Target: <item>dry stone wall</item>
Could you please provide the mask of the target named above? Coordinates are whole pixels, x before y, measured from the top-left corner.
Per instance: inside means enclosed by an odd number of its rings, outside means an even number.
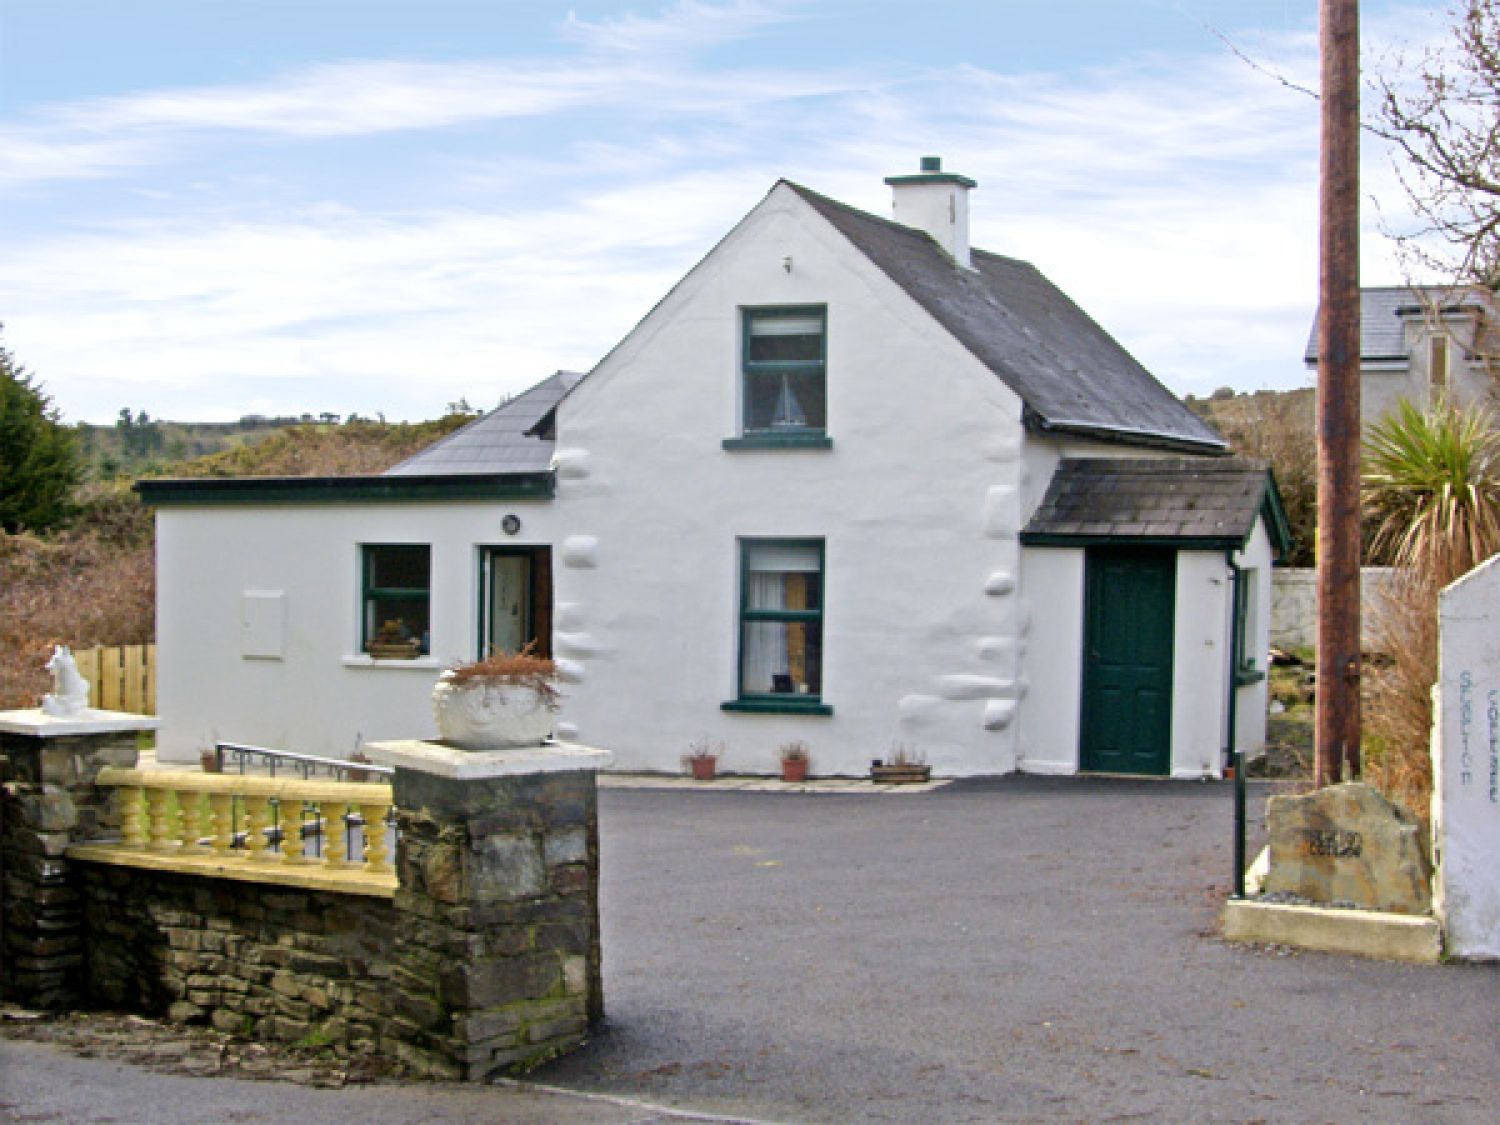
[[[87,999],[98,1006],[164,1015],[181,1022],[210,1022],[217,1030],[277,1040],[314,1042],[357,1054],[394,1046],[383,1042],[385,1022],[395,999],[390,988],[395,950],[396,910],[389,900],[357,895],[287,889],[113,866],[81,864]]]

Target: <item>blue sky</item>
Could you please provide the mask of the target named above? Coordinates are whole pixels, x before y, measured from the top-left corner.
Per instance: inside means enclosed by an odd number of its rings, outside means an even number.
[[[433,417],[459,397],[485,407],[558,368],[588,369],[781,176],[882,215],[890,212],[883,176],[912,171],[924,153],[980,181],[971,203],[975,244],[1033,261],[1178,393],[1308,385],[1300,359],[1316,296],[1317,103],[1243,62],[1225,43],[1291,82],[1316,85],[1316,5],[1309,0],[1177,0],[895,3],[890,0],[645,0],[554,3],[510,0],[0,0],[0,314],[6,347],[44,383],[67,420],[112,421],[122,406],[185,421],[300,412]],[[1369,141],[1364,160],[1366,283],[1399,282],[1403,270],[1382,230],[1409,221],[1386,153]],[[1446,20],[1432,4],[1362,3],[1367,67],[1438,39]]]

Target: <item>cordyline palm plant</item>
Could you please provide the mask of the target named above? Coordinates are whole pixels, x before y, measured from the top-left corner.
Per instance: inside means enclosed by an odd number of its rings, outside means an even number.
[[[1365,441],[1363,487],[1365,505],[1376,520],[1374,548],[1403,569],[1416,570],[1441,588],[1500,550],[1500,435],[1496,434],[1494,414],[1482,408],[1463,409],[1444,402],[1424,412],[1403,398],[1389,415],[1372,427]]]
[[[1374,521],[1374,550],[1394,563],[1396,570],[1376,606],[1374,637],[1377,647],[1392,658],[1388,666],[1371,666],[1367,679],[1366,776],[1389,797],[1425,820],[1431,796],[1431,690],[1438,673],[1437,591],[1500,550],[1500,440],[1492,412],[1441,403],[1424,412],[1405,399],[1367,434],[1364,452],[1363,487],[1365,508]]]

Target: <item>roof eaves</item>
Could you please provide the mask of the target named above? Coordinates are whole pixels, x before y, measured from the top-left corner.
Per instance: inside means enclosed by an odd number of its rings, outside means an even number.
[[[528,472],[391,476],[295,477],[154,478],[138,480],[132,488],[146,505],[158,507],[245,505],[290,506],[323,504],[483,500],[548,500],[555,494],[555,477],[550,471]]]
[[[1022,412],[1025,426],[1035,432],[1083,437],[1140,447],[1216,456],[1230,456],[1232,452],[1227,443],[1221,439],[1214,441],[1165,436],[1156,432],[1072,421],[1047,419],[1027,405]]]

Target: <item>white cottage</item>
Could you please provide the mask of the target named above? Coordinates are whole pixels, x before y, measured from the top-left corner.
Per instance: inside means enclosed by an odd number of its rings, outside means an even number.
[[[816,773],[862,775],[898,743],[924,755],[939,775],[1098,771],[1189,777],[1218,776],[1234,739],[1250,754],[1262,746],[1269,569],[1286,529],[1267,469],[1226,457],[1222,441],[1032,266],[968,246],[968,181],[926,158],[920,175],[893,177],[896,221],[876,218],[783,180],[583,379],[562,373],[380,478],[141,482],[159,520],[159,690],[163,757],[191,757],[214,737],[344,756],[363,738],[430,737],[426,694],[442,663],[534,639],[557,659],[566,682],[558,733],[613,750],[617,769],[675,771],[692,740],[724,742],[727,770],[774,773],[781,743],[807,741]]]

